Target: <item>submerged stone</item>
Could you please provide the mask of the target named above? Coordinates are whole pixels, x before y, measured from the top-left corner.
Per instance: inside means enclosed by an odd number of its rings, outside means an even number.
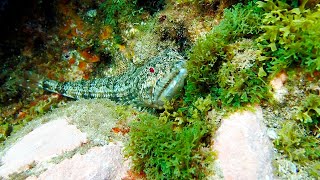
[[[28,169],[30,164],[34,163],[38,163],[46,161],[63,153],[66,151],[69,151],[79,146],[83,143],[87,142],[86,134],[77,129],[75,125],[69,125],[66,117],[61,117],[42,125],[35,129],[31,132],[26,135],[12,146],[6,152],[1,158],[2,164],[0,167],[0,177],[7,178],[9,174],[14,172]]]
[[[271,160],[272,162],[272,145],[266,133],[266,128],[263,124],[263,119],[261,107],[257,107],[254,112],[247,111],[241,112],[237,112],[222,120],[221,126],[217,131],[216,137],[214,141],[214,147],[218,154],[217,166],[221,169],[222,176],[226,179],[272,179],[273,177]]]

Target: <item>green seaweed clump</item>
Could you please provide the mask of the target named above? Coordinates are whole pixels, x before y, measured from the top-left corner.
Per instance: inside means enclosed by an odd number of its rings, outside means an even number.
[[[123,28],[124,27],[126,23],[133,23],[138,22],[140,21],[139,17],[140,18],[139,14],[141,14],[141,9],[138,9],[137,4],[137,0],[107,0],[109,1],[105,1],[99,5],[99,9],[103,12],[105,20],[105,24],[110,26],[114,31],[116,36],[116,40],[120,42],[122,41],[121,36],[121,27]]]
[[[138,11],[134,11],[134,9],[136,6],[137,0],[112,0],[110,1],[106,1],[100,4],[100,7],[99,7],[103,12],[105,16],[105,23],[109,25],[114,28],[118,27],[121,22],[125,20],[127,21],[132,19],[134,17],[135,13],[138,13]]]
[[[268,95],[269,90],[263,78],[266,74],[260,66],[257,56],[257,52],[255,46],[251,40],[246,39],[239,42],[237,42],[228,46],[229,49],[227,54],[228,60],[222,64],[218,72],[217,77],[218,85],[214,93],[217,99],[218,99],[225,105],[233,107],[240,107],[244,104],[249,103],[260,103],[261,99],[265,99]]]
[[[187,66],[189,74],[187,80],[185,102],[193,102],[200,96],[205,96],[210,93],[218,104],[234,107],[238,107],[247,103],[258,103],[267,94],[268,90],[262,78],[266,75],[256,55],[258,53],[253,42],[246,40],[248,38],[256,38],[260,32],[261,20],[261,15],[262,11],[251,2],[247,5],[238,4],[229,9],[225,9],[223,20],[210,32],[205,36],[197,41],[189,53],[189,59]],[[247,64],[244,68],[242,64]]]
[[[301,106],[299,106],[297,116],[296,114],[296,118],[305,124],[309,126],[315,126],[319,125],[320,121],[320,104],[319,95],[311,94],[309,94],[304,101],[303,101]]]
[[[280,1],[275,1],[267,0],[264,2],[259,1],[257,4],[265,10],[263,21],[262,19],[263,25],[261,27],[264,31],[258,39],[259,45],[262,52],[261,60],[264,61],[269,72],[277,73],[290,67],[301,67],[310,73],[320,70],[320,33],[319,29],[320,25],[320,6],[319,4],[315,10],[305,9],[306,0],[302,1],[299,7],[293,8],[289,5]]]
[[[279,138],[274,141],[275,147],[288,156],[290,159],[308,167],[309,174],[316,177],[320,177],[320,142],[319,138],[320,134],[320,130],[319,128],[316,136],[313,135],[306,131],[303,126],[295,121],[290,120],[283,123],[282,129],[278,132]]]
[[[250,1],[246,0],[176,0],[175,3],[180,4],[191,4],[195,6],[203,13],[208,13],[206,12],[213,13],[218,16],[222,13],[224,9],[229,7],[235,4],[240,3],[246,4]]]
[[[209,109],[211,109],[211,97],[203,99],[199,99],[193,106],[186,109],[182,108],[175,111],[170,104],[167,104],[165,112],[160,115],[160,118],[149,114],[140,114],[137,121],[132,122],[130,126],[130,140],[125,149],[126,155],[132,157],[134,171],[144,172],[148,179],[204,179],[209,173],[208,165],[212,162],[214,153],[209,148],[210,142],[207,142],[211,132],[209,123],[204,118],[204,116]]]

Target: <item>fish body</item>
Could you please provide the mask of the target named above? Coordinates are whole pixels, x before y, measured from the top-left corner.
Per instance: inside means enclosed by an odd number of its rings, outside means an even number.
[[[86,98],[84,99],[107,98],[113,101],[120,102],[124,104],[134,104],[141,106],[162,109],[165,100],[170,100],[175,94],[181,90],[184,84],[184,81],[187,75],[186,64],[184,58],[175,51],[171,50],[165,50],[157,56],[153,58],[143,66],[136,68],[131,68],[124,74],[114,77],[99,78],[91,80],[85,80],[70,82],[60,82],[52,80],[44,80],[42,86],[45,90],[61,94],[61,95],[76,99]]]

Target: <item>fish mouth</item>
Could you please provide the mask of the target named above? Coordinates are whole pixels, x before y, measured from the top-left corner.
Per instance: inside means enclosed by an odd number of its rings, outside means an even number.
[[[181,68],[178,72],[166,85],[163,89],[160,95],[159,95],[155,104],[161,109],[166,101],[172,99],[174,95],[178,93],[183,87],[184,85],[184,81],[187,75],[187,69],[185,68]]]

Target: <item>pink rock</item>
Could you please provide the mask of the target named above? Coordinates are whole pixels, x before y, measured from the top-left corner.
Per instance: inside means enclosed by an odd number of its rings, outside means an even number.
[[[218,165],[221,168],[224,178],[228,180],[235,179],[240,180],[263,179],[272,179],[272,145],[266,134],[266,127],[262,124],[263,117],[261,108],[257,106],[255,112],[246,111],[242,112],[237,112],[233,114],[226,119],[223,119],[221,126],[218,130],[214,146],[218,153]]]
[[[272,80],[270,81],[270,85],[271,84],[273,88],[278,89],[282,88],[288,77],[287,76],[285,73],[281,73],[276,76],[278,77],[276,77]]]
[[[287,76],[285,73],[279,73],[275,78],[270,81],[270,85],[272,86],[274,92],[273,93],[273,97],[279,102],[283,102],[285,98],[285,94],[286,95],[288,94],[288,90],[284,85],[284,84],[287,80],[288,77]]]
[[[21,171],[27,169],[29,164],[34,162],[39,163],[50,159],[63,153],[63,152],[72,150],[79,146],[83,143],[87,143],[87,138],[86,134],[77,129],[75,125],[69,125],[66,118],[58,118],[40,126],[28,134],[18,141],[11,147],[7,151],[1,159],[2,163],[2,166],[0,166],[0,177],[7,178],[8,175],[14,172]]]
[[[125,176],[129,169],[128,162],[124,160],[121,154],[122,145],[111,144],[101,147],[95,147],[89,150],[86,154],[82,155],[78,154],[74,155],[71,159],[65,159],[60,163],[52,167],[43,173],[42,173],[38,178],[34,177],[28,179],[51,180],[56,180],[60,179],[67,180],[102,180],[109,179],[115,180],[120,179]]]

